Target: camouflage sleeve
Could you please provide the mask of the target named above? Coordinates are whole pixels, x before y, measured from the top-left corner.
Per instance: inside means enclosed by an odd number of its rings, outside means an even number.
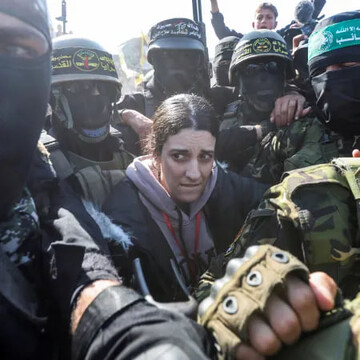
[[[297,134],[302,134],[301,139],[297,139],[292,149],[286,145],[284,147],[284,172],[308,166],[330,162],[334,157],[338,156],[337,146],[334,142],[326,141],[327,136],[324,128],[318,119],[315,118],[304,121],[294,122],[294,126],[290,126],[290,139],[296,138]]]
[[[259,152],[251,166],[251,176],[264,182],[274,184],[279,182],[283,172],[312,165],[330,161],[334,154],[324,157],[328,151],[324,151],[322,139],[324,135],[324,131],[320,122],[314,118],[304,118],[294,122],[290,125],[271,132],[262,140]]]

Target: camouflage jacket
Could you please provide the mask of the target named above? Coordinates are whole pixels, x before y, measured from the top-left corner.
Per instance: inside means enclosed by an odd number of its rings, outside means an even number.
[[[219,136],[219,142],[221,142],[221,160],[229,163],[231,169],[238,172],[247,177],[253,177],[260,181],[271,184],[278,183],[283,172],[312,165],[329,162],[335,157],[349,155],[349,149],[357,139],[344,140],[341,136],[332,133],[315,117],[304,117],[288,126],[276,129],[266,120],[250,118],[244,102],[238,102],[230,105],[221,125],[221,130]],[[230,129],[259,124],[270,132],[260,141],[255,140],[249,145],[248,134],[244,133],[243,138],[236,138],[238,133]]]
[[[21,268],[29,265],[33,261],[37,254],[39,243],[35,240],[39,235],[39,222],[34,202],[28,190],[24,189],[23,194],[20,200],[14,204],[13,208],[7,220],[0,223],[0,241],[1,247],[15,265]]]
[[[354,314],[351,320],[335,318],[328,330],[322,330],[302,341],[296,349],[290,348],[277,359],[303,359],[304,353],[313,359],[355,359],[360,355],[352,344],[352,337],[349,321],[355,330],[355,335],[359,337],[359,325],[354,324],[360,321],[360,269],[359,265],[360,245],[360,159],[340,158],[328,164],[317,165],[285,173],[281,183],[272,187],[266,192],[263,200],[257,209],[250,212],[242,228],[234,241],[225,253],[213,259],[209,269],[202,277],[194,296],[200,301],[208,296],[212,283],[218,278],[224,275],[226,264],[233,258],[242,257],[246,248],[252,245],[269,243],[291,252],[307,264],[311,271],[325,271],[335,279],[346,298],[350,299],[345,306]]]
[[[226,253],[214,259],[207,273],[203,275],[200,288],[204,289],[215,279],[222,276],[227,262],[233,258],[242,256],[244,251],[251,245],[268,243],[291,252],[307,264],[311,271],[325,271],[335,279],[347,296],[352,297],[359,291],[360,279],[358,271],[358,257],[360,253],[360,233],[358,223],[360,223],[360,187],[358,183],[360,176],[360,159],[340,158],[328,164],[317,165],[285,173],[281,183],[270,188],[265,194],[263,199],[258,208],[250,212],[238,235]],[[357,282],[352,281],[354,276],[358,278]],[[198,292],[196,297],[204,297]]]

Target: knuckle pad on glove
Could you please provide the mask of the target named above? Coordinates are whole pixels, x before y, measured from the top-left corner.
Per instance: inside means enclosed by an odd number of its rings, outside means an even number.
[[[280,250],[270,245],[261,245],[248,248],[243,258],[231,259],[227,265],[225,276],[213,284],[210,295],[199,304],[199,322],[213,332],[224,354],[234,352],[235,346],[247,340],[247,332],[246,328],[249,318],[257,312],[264,312],[267,301],[276,286],[285,287],[285,278],[290,274],[298,276],[307,282],[309,272],[305,265],[295,257],[285,251]]]

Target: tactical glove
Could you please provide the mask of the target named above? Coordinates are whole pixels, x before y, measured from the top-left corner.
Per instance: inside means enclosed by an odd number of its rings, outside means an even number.
[[[248,247],[244,257],[230,260],[226,268],[225,276],[213,284],[210,295],[200,303],[198,314],[200,323],[212,332],[218,344],[219,358],[231,358],[237,345],[247,340],[247,323],[252,314],[264,312],[267,301],[275,288],[284,290],[286,276],[290,274],[299,276],[307,282],[309,272],[306,266],[295,257],[288,253],[269,245]]]

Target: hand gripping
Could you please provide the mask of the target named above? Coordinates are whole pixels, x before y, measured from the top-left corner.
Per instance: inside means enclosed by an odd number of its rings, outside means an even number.
[[[199,322],[208,329],[212,331],[219,345],[218,349],[220,358],[231,358],[236,346],[247,339],[247,324],[250,317],[255,313],[260,313],[264,311],[267,301],[275,288],[284,291],[286,275],[292,274],[300,277],[307,282],[309,273],[307,267],[291,254],[269,245],[261,245],[248,248],[243,258],[238,258],[230,260],[226,268],[226,272],[224,277],[214,282],[209,296],[201,302],[198,310]]]

